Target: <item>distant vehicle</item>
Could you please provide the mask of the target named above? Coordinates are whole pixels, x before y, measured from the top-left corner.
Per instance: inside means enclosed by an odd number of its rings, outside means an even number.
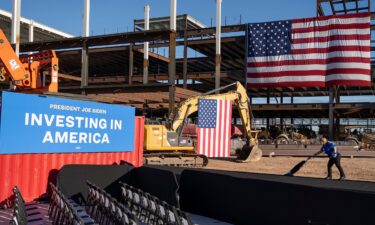
[[[276,149],[279,145],[288,144],[293,144],[304,145],[305,149],[306,148],[308,143],[309,143],[309,138],[305,135],[299,132],[295,126],[284,126],[283,132],[276,137],[275,145]]]
[[[362,127],[355,128],[352,127],[345,130],[347,130],[347,136],[344,140],[350,145],[360,146],[359,147],[359,149],[374,150],[375,150],[375,131],[374,129],[364,128],[360,128]]]
[[[362,138],[361,142],[362,141],[361,147],[368,150],[375,150],[375,134],[365,134],[367,133],[363,134]]]

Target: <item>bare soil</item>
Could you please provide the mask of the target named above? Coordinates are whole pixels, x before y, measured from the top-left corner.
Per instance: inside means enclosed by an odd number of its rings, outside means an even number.
[[[213,169],[231,171],[251,172],[255,173],[278,174],[283,175],[290,171],[295,165],[307,158],[299,157],[282,157],[280,156],[276,157],[263,157],[259,162],[239,163],[232,159],[210,159],[206,169]],[[347,180],[358,180],[375,182],[375,158],[342,158],[341,161]],[[327,176],[327,168],[328,158],[315,158],[308,161],[294,176],[313,177],[318,177],[323,178]],[[335,165],[332,168],[334,180],[335,179],[339,178],[339,173]]]

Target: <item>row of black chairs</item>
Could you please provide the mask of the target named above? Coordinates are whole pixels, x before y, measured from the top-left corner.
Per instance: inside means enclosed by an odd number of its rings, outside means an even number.
[[[99,222],[99,224],[106,225],[136,225],[141,224],[137,218],[133,215],[129,209],[125,207],[122,203],[119,202],[104,190],[88,181],[87,180],[88,190],[87,203],[86,208],[87,206],[87,211],[95,220]]]
[[[121,188],[121,193],[122,199],[126,207],[130,209],[132,213],[138,217],[141,222],[152,225],[191,225],[193,224],[191,220],[187,214],[181,210],[140,189],[134,187],[125,183],[120,182]]]
[[[44,224],[43,218],[42,215],[36,206],[37,205],[30,204],[26,204],[18,187],[16,185],[13,189],[13,193],[15,198],[14,208],[12,220],[11,219],[10,224],[15,225],[27,225],[25,224],[34,225],[40,225]]]
[[[87,214],[85,209],[72,200],[67,198],[57,187],[50,183],[50,185],[52,192],[48,213],[49,217],[53,224],[60,225],[93,225],[98,224]]]

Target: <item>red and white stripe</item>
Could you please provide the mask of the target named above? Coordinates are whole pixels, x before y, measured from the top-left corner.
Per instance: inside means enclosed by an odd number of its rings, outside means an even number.
[[[297,86],[325,86],[340,85],[363,86],[371,86],[370,43],[370,13],[360,13],[358,14],[338,15],[315,18],[297,19],[292,21],[292,38],[291,53],[287,55],[256,57],[249,57],[247,64],[247,87],[254,87]]]
[[[197,148],[196,150],[198,154],[203,154],[209,157],[230,157],[231,141],[230,143],[231,132],[232,104],[230,100],[217,100],[217,109],[216,124],[216,128],[197,128],[198,130]]]

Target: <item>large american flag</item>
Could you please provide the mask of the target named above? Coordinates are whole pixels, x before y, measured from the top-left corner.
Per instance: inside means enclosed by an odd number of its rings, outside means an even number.
[[[247,69],[247,87],[253,87],[301,86],[329,86],[336,85],[371,86],[370,49],[370,13],[361,13],[356,14],[338,15],[313,18],[300,19],[259,23],[252,23],[247,25],[248,48]]]
[[[230,140],[231,132],[232,104],[230,100],[202,99],[200,99],[198,103],[198,136],[196,150],[198,154],[203,154],[209,157],[226,157],[230,156],[230,150],[231,144]]]

